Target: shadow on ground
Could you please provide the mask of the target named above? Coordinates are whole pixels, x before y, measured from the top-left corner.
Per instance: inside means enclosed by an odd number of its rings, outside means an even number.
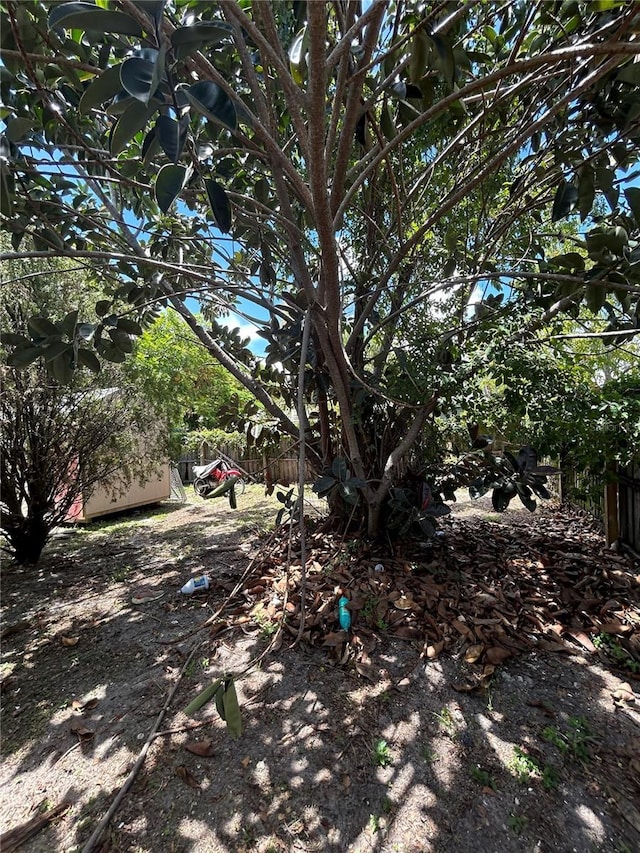
[[[143,767],[97,848],[103,851],[155,851],[240,853],[244,851],[439,851],[596,851],[619,853],[640,849],[640,817],[633,804],[640,793],[637,758],[640,733],[631,695],[620,700],[623,673],[613,673],[592,658],[534,652],[511,660],[497,671],[486,690],[464,692],[468,666],[460,649],[429,661],[420,645],[378,634],[366,671],[338,661],[330,648],[290,647],[290,635],[237,682],[245,732],[233,741],[211,705],[191,720],[180,712],[202,688],[221,675],[242,672],[273,641],[272,626],[251,614],[253,596],[246,590],[210,625],[193,634],[225,601],[253,557],[270,546],[261,533],[273,504],[260,505],[257,498],[232,518],[222,502],[192,504],[173,512],[114,521],[51,546],[39,571],[27,573],[9,565],[3,581],[4,625],[27,623],[4,642],[3,758],[0,793],[3,832],[70,797],[69,812],[21,848],[29,853],[81,849],[123,783],[192,649],[197,649],[182,675],[178,690]],[[178,591],[186,576],[207,570],[215,581],[203,597],[184,597]],[[163,593],[163,597],[135,606],[130,599],[140,584]],[[526,528],[524,548],[545,534]]]

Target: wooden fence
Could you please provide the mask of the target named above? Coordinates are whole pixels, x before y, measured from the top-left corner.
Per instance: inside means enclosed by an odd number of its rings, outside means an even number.
[[[563,460],[561,466],[563,472],[561,478],[560,499],[585,510],[601,523],[608,543],[619,542],[624,547],[640,555],[640,459],[625,467],[613,466],[606,472],[576,472],[569,460]]]
[[[183,483],[188,484],[194,482],[193,466],[221,457],[244,471],[249,477],[259,482],[279,483],[284,485],[295,484],[298,480],[299,460],[296,454],[298,444],[283,441],[278,449],[269,453],[257,451],[253,449],[239,456],[234,448],[223,446],[211,447],[204,441],[199,453],[184,454],[177,465]],[[314,479],[311,469],[307,464],[306,481]]]

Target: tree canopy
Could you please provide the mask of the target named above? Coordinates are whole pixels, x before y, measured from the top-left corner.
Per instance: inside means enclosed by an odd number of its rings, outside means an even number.
[[[448,3],[339,0],[335,3],[165,0],[27,4],[2,2],[2,89],[5,125],[1,154],[1,209],[18,258],[28,233],[41,254],[65,255],[98,270],[115,298],[130,303],[129,315],[117,314],[108,298],[98,305],[99,320],[18,341],[12,359],[23,364],[47,352],[51,369],[69,375],[93,348],[102,359],[123,361],[153,305],[171,304],[204,345],[260,402],[286,433],[304,436],[307,455],[337,502],[363,503],[373,533],[400,469],[436,408],[475,369],[467,354],[474,341],[499,337],[539,348],[539,330],[562,312],[588,312],[599,321],[598,332],[614,342],[637,333],[640,317],[640,190],[634,184],[640,111],[639,10],[632,2]],[[268,342],[266,365],[249,364],[241,341],[216,320],[232,306],[252,317]],[[206,325],[191,311],[186,297],[197,295],[207,312]]]

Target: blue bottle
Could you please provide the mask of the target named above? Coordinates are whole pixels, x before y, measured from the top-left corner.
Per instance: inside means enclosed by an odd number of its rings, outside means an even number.
[[[338,602],[338,618],[340,626],[345,631],[350,629],[351,625],[351,614],[347,607],[349,603],[349,599],[342,595]]]

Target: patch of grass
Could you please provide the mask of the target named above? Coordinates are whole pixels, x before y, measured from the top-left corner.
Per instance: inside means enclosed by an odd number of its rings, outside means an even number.
[[[561,730],[556,726],[546,726],[542,733],[543,739],[556,747],[564,757],[570,755],[584,763],[590,759],[589,744],[594,740],[587,720],[582,717],[569,717],[567,730]]]
[[[271,620],[262,607],[258,607],[252,613],[252,617],[254,621],[258,626],[260,630],[260,636],[264,639],[268,639],[274,635],[278,629],[278,623]]]
[[[112,572],[110,576],[110,580],[114,583],[118,583],[125,582],[132,570],[132,567],[129,565],[125,565],[116,569]]]
[[[421,750],[421,756],[423,761],[428,764],[432,764],[436,759],[436,753],[430,746],[424,745]]]
[[[508,823],[510,828],[516,835],[520,835],[526,827],[528,821],[525,815],[516,815],[515,813],[511,813]]]
[[[377,739],[374,745],[373,756],[374,765],[383,768],[389,766],[393,760],[390,748],[386,740],[384,739]]]
[[[497,788],[495,781],[492,777],[489,772],[477,765],[472,765],[470,769],[470,774],[473,780],[484,787],[490,788],[495,791]]]
[[[515,747],[513,757],[509,766],[512,771],[520,783],[525,784],[529,783],[534,779],[541,779],[544,789],[548,791],[551,791],[557,788],[559,780],[557,771],[549,765],[543,765],[535,758],[523,750],[519,747]]]
[[[451,738],[455,737],[457,730],[454,718],[450,710],[446,707],[440,712],[431,712],[432,714],[438,721],[442,730],[446,732]]]
[[[625,648],[621,644],[617,637],[604,632],[600,632],[592,638],[594,646],[612,658],[618,666],[635,674],[640,673],[640,663],[632,658]]]

